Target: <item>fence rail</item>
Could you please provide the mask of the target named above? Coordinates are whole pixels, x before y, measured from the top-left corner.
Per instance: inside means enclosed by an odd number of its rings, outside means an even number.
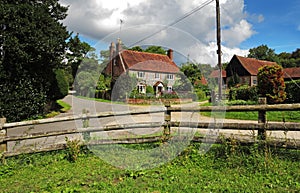
[[[171,137],[172,132],[170,128],[176,128],[180,127],[196,129],[210,129],[219,127],[221,125],[216,122],[177,122],[171,121],[173,111],[174,112],[209,112],[213,111],[217,112],[224,111],[228,112],[247,111],[259,111],[258,122],[256,123],[232,123],[224,122],[221,126],[223,130],[239,130],[258,131],[257,139],[262,140],[267,139],[266,131],[293,131],[300,132],[300,123],[268,122],[266,118],[266,111],[300,111],[300,104],[268,105],[264,104],[247,106],[221,106],[199,107],[192,108],[182,107],[173,107],[166,103],[166,107],[162,109],[147,111],[140,110],[136,111],[116,112],[106,112],[95,115],[84,114],[79,116],[72,116],[60,118],[43,119],[39,120],[11,123],[5,123],[5,119],[0,119],[0,152],[4,152],[5,156],[16,155],[22,153],[53,150],[62,148],[66,145],[64,143],[47,145],[47,147],[40,144],[41,147],[32,147],[28,149],[12,150],[8,150],[8,144],[13,142],[17,143],[23,141],[54,137],[62,137],[70,135],[76,135],[80,136],[87,135],[90,137],[91,133],[114,131],[119,131],[128,129],[149,128],[155,128],[160,127],[162,134],[157,136],[136,137],[136,136],[130,138],[126,137],[115,139],[107,139],[90,141],[89,144],[130,143],[139,143],[150,142],[167,139]],[[115,116],[122,116],[148,114],[149,113],[164,113],[165,118],[165,122],[148,122],[129,124],[122,124],[99,127],[92,127],[83,124],[91,119],[105,118]],[[41,126],[53,123],[67,123],[73,121],[82,121],[82,128],[67,128],[63,130],[53,131],[25,133],[17,136],[9,135],[10,130],[25,127],[34,130],[36,126]],[[289,140],[275,139],[274,144],[279,145],[283,145],[296,148],[300,147],[299,139]],[[199,137],[195,137],[195,141],[214,141]]]

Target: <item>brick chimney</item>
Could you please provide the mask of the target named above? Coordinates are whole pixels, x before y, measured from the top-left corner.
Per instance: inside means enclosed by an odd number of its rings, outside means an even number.
[[[116,52],[117,56],[121,51],[122,53],[122,40],[121,42],[120,38],[118,38],[116,46]]]
[[[113,42],[111,42],[111,44],[109,48],[109,64],[110,72],[111,74],[109,75],[113,76],[114,71],[113,67],[115,62],[115,53],[116,55],[115,50],[115,43]]]
[[[109,48],[110,52],[109,58],[110,56],[109,60],[110,59],[111,62],[115,56],[115,52],[114,54],[115,50],[115,46],[114,42],[111,42],[111,44]]]
[[[170,48],[167,52],[167,56],[173,61],[173,50],[171,49]]]

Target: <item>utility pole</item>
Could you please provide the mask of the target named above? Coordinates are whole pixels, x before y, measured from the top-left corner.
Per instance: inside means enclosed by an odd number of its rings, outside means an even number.
[[[218,51],[217,49],[218,59],[219,75],[218,82],[219,82],[218,86],[218,90],[219,100],[222,99],[222,65],[221,58],[222,54],[221,47],[221,34],[220,17],[220,9],[219,0],[216,0],[216,14],[217,32],[217,43]]]

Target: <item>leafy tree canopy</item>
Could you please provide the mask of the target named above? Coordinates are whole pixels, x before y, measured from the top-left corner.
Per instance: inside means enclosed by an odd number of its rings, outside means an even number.
[[[67,8],[60,5],[58,0],[46,0],[42,1],[32,0],[0,0],[0,46],[1,50],[0,67],[0,104],[6,103],[5,108],[1,108],[0,112],[0,116],[7,117],[8,121],[15,121],[29,118],[40,114],[44,112],[46,104],[50,105],[51,101],[55,101],[62,94],[55,92],[60,90],[57,82],[56,69],[63,69],[66,67],[62,62],[65,53],[66,41],[69,37],[69,33],[60,21],[66,17]],[[35,94],[34,98],[28,94],[30,90]],[[24,108],[15,108],[16,106]]]
[[[275,52],[275,50],[270,48],[266,45],[260,45],[260,46],[250,49],[249,52],[248,57],[253,58],[255,58],[261,60],[265,60],[269,61],[278,62],[278,58]]]

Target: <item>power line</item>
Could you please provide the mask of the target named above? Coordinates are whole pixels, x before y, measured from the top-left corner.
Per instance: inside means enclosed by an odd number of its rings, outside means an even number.
[[[207,1],[203,3],[187,13],[182,16],[169,24],[161,29],[145,37],[129,46],[130,47],[131,47],[139,43],[144,41],[145,40],[150,38],[174,25],[185,19],[191,15],[197,12],[210,4],[216,0],[207,0]]]

